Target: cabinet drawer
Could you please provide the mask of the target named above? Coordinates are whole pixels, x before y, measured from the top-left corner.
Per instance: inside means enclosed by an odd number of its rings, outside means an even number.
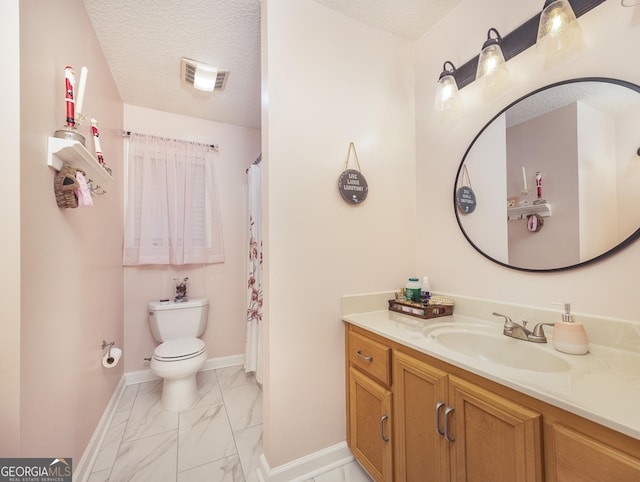
[[[357,367],[366,373],[387,385],[391,384],[390,366],[391,352],[391,348],[383,344],[367,338],[357,333],[350,332],[348,345],[349,349],[349,360],[352,365]]]

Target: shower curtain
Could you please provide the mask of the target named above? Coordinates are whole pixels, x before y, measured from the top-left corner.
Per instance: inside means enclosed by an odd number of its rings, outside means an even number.
[[[246,372],[255,372],[255,376],[258,383],[262,384],[262,308],[263,302],[262,279],[262,224],[261,201],[261,165],[253,163],[248,170],[248,253],[247,308],[245,350],[245,359],[244,366]]]

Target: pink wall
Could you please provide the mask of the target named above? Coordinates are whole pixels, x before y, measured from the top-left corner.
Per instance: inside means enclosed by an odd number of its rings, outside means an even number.
[[[126,129],[136,132],[211,144],[219,144],[219,150],[214,156],[221,214],[225,254],[225,262],[221,264],[174,267],[160,266],[126,267],[124,271],[125,288],[124,307],[125,339],[125,350],[128,355],[125,366],[127,372],[148,369],[150,364],[142,359],[151,356],[157,343],[149,331],[147,315],[147,303],[153,300],[175,296],[173,278],[189,277],[189,291],[191,297],[207,297],[210,302],[208,326],[202,338],[206,344],[209,358],[215,358],[243,354],[246,313],[246,262],[247,252],[246,231],[247,167],[260,155],[260,131],[258,130],[176,115],[129,105],[124,106],[124,124]]]
[[[564,79],[593,76],[604,76],[618,78],[640,84],[640,71],[632,53],[620,45],[637,45],[640,40],[640,9],[621,8],[619,2],[605,2],[580,18],[585,44],[583,49],[557,62],[548,62],[532,48],[509,61],[509,83],[502,91],[490,97],[484,96],[475,83],[461,90],[463,109],[442,115],[432,109],[436,81],[444,60],[450,60],[457,66],[478,54],[479,43],[486,35],[487,27],[494,27],[505,34],[540,11],[541,2],[514,2],[507,0],[486,0],[482,2],[464,2],[420,40],[417,46],[416,106],[417,128],[417,160],[418,186],[437,179],[429,185],[430,189],[418,189],[417,202],[418,206],[430,206],[431,220],[440,227],[435,232],[425,223],[418,223],[417,246],[418,272],[429,272],[432,287],[451,293],[546,308],[554,301],[570,301],[574,311],[640,322],[637,305],[637,272],[631,268],[640,265],[640,242],[633,243],[617,254],[601,262],[576,270],[545,274],[520,272],[501,267],[480,256],[467,242],[458,229],[450,201],[457,166],[470,142],[487,121],[504,107],[525,94],[542,86]],[[466,34],[452,36],[450,32],[462,32]]]
[[[21,290],[21,456],[70,456],[78,463],[123,372],[123,363],[108,371],[101,366],[102,339],[123,345],[123,271],[121,265],[122,215],[122,103],[81,0],[58,0],[52,1],[24,0],[20,2],[21,102]],[[106,186],[107,194],[94,199],[95,207],[62,210],[57,207],[53,189],[54,171],[47,166],[47,137],[64,124],[64,68],[68,64],[78,71],[85,64],[89,69],[84,112],[100,121],[102,148],[107,164],[112,168],[114,181]],[[87,124],[79,129],[88,139],[88,146],[93,149]]]
[[[527,230],[527,220],[508,221],[509,239],[509,263],[518,266],[525,266],[537,269],[577,264],[580,260],[580,211],[578,162],[578,120],[577,107],[575,103],[547,113],[507,129],[508,185],[508,197],[522,197],[523,183],[522,166],[526,168],[530,203],[536,199],[535,172],[540,171],[543,177],[543,197],[552,205],[552,216],[544,218],[543,228],[534,234]]]
[[[263,186],[267,221],[265,237],[265,327],[264,454],[272,468],[345,440],[344,364],[344,333],[341,319],[341,298],[344,294],[388,290],[401,287],[415,271],[415,224],[414,45],[366,26],[308,0],[263,0],[263,151],[267,153]],[[359,206],[347,205],[339,195],[336,182],[343,169],[350,141],[355,142],[361,168],[369,184],[369,197]],[[431,217],[433,206],[419,206],[420,222]]]
[[[20,302],[20,246],[20,205],[17,201],[20,195],[20,114],[19,110],[20,100],[19,40],[19,0],[7,0],[0,5],[0,63],[5,70],[0,77],[0,91],[14,94],[5,96],[3,103],[3,114],[0,118],[0,150],[6,175],[0,176],[0,203],[2,207],[2,236],[0,236],[0,265],[2,272],[0,279],[0,290],[6,301],[0,304],[0,316],[2,331],[0,338],[0,434],[0,457],[18,456],[20,444]]]

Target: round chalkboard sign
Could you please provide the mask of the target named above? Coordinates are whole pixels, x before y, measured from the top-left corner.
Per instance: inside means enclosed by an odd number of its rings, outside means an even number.
[[[338,186],[340,194],[347,203],[356,204],[362,203],[366,199],[368,192],[368,185],[366,179],[360,171],[352,169],[349,169],[342,172],[338,180]]]
[[[462,214],[468,214],[473,213],[476,207],[476,198],[475,194],[472,189],[468,186],[463,186],[456,190],[456,201],[458,209]]]

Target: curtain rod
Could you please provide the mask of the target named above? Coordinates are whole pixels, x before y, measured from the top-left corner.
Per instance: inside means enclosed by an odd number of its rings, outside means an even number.
[[[122,137],[129,137],[133,134],[148,137],[155,137],[161,139],[170,141],[185,142],[189,142],[196,145],[206,146],[218,152],[219,144],[210,144],[188,141],[184,141],[184,140],[168,138],[160,136],[155,136],[144,134],[134,132],[126,130],[122,130]]]

